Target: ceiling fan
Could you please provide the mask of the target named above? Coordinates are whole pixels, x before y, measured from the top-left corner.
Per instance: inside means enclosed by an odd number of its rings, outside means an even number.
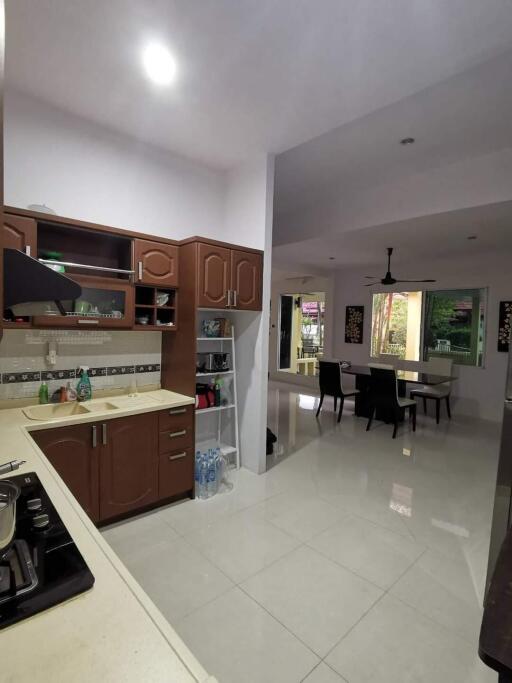
[[[411,280],[399,280],[394,278],[391,274],[390,270],[390,266],[391,256],[393,252],[393,248],[388,246],[387,250],[388,256],[388,263],[387,270],[386,274],[384,278],[380,279],[375,276],[365,276],[366,279],[374,279],[376,282],[369,283],[364,286],[372,286],[376,284],[388,285],[392,285],[398,283],[418,283],[437,282],[433,279]]]

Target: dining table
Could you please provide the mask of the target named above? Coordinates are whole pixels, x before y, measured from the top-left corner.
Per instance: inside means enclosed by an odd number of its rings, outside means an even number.
[[[344,361],[339,359],[330,359],[341,364],[342,373],[355,376],[355,386],[359,393],[355,395],[355,412],[356,416],[369,417],[371,409],[371,371],[369,365],[353,365],[343,366]],[[396,370],[398,394],[401,397],[406,397],[406,384],[413,384],[427,386],[434,386],[454,381],[458,378],[452,375],[443,375],[435,374],[424,371],[400,370]],[[388,422],[387,415],[376,414],[376,419],[381,419]]]

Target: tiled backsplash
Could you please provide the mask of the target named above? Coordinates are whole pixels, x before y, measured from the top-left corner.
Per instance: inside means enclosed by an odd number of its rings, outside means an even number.
[[[161,333],[139,331],[135,332],[125,331],[103,332],[99,331],[15,330],[5,330],[3,339],[0,343],[0,400],[25,398],[37,396],[41,381],[47,381],[50,394],[68,381],[75,387],[77,367],[87,365],[93,389],[113,389],[128,387],[135,378],[138,387],[160,384],[161,342]],[[46,360],[49,342],[57,342],[57,361],[55,365],[49,365]]]

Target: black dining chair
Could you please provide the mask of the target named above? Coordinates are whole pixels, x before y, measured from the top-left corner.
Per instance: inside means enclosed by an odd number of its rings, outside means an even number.
[[[341,420],[345,397],[354,396],[360,392],[354,388],[345,392],[343,388],[341,367],[339,362],[327,361],[319,361],[319,374],[320,400],[316,416],[317,418],[321,410],[325,395],[334,397],[334,409],[336,412],[337,406],[337,400],[340,399],[340,406],[338,414],[337,423]]]
[[[405,410],[409,408],[409,417],[412,418],[413,431],[416,431],[416,411],[417,405],[414,400],[398,396],[396,372],[392,367],[374,367],[370,366],[371,379],[370,388],[370,413],[366,431],[370,430],[376,410],[383,416],[386,422],[393,422],[394,426],[392,438],[396,438],[398,423],[404,416]]]

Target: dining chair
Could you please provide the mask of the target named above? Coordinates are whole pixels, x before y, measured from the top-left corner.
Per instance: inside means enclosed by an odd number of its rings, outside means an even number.
[[[413,388],[410,393],[411,398],[420,396],[423,400],[424,413],[427,414],[427,399],[436,400],[436,423],[439,424],[440,418],[440,406],[443,399],[445,399],[448,418],[451,419],[450,395],[452,386],[452,382],[444,382],[444,383],[432,386],[421,386]],[[430,358],[426,365],[426,372],[432,374],[451,376],[453,360],[446,358]]]
[[[360,392],[356,389],[351,389],[348,391],[344,391],[342,380],[342,370],[339,362],[325,361],[319,361],[319,376],[320,398],[318,409],[316,413],[317,418],[321,410],[325,395],[334,397],[334,409],[336,412],[337,406],[337,400],[340,399],[340,406],[338,414],[337,423],[341,420],[345,397],[349,397],[354,396]]]
[[[396,372],[392,366],[383,367],[383,364],[369,364],[371,376],[370,393],[370,413],[366,431],[370,430],[375,413],[378,410],[381,414],[389,415],[394,424],[394,428],[392,438],[396,438],[397,429],[399,420],[403,417],[405,410],[409,408],[409,417],[412,418],[413,432],[416,432],[416,403],[414,400],[399,396],[398,392]]]

